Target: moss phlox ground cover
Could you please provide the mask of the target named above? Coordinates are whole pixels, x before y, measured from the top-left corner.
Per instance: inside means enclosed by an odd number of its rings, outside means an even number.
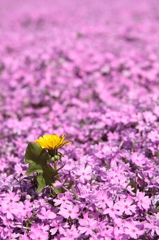
[[[0,7],[0,183],[0,239],[5,240],[132,240],[157,240],[159,236],[159,50],[158,45],[159,27],[159,5],[157,0],[124,0],[120,1],[116,0],[82,0],[56,1],[48,0],[30,0],[24,1],[0,0]]]

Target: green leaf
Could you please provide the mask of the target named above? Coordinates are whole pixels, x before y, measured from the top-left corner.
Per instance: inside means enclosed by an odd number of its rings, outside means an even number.
[[[48,163],[47,165],[43,167],[43,175],[47,184],[48,185],[49,185],[54,182],[58,179],[58,175],[57,171],[52,168]]]
[[[58,188],[53,185],[52,186],[53,189],[56,194],[65,193],[67,191],[62,187]]]
[[[43,149],[38,145],[34,143],[30,142],[28,145],[27,150],[26,148],[25,159],[25,163],[31,163],[35,162],[36,164],[45,165],[48,163],[46,162],[50,160],[50,158],[48,152],[44,149]]]
[[[26,173],[26,175],[29,175],[35,172],[41,172],[42,174],[43,171],[42,166],[33,162],[29,164],[29,167]]]
[[[26,148],[25,159],[25,163],[36,162],[38,162],[38,158],[42,150],[42,148],[38,145],[34,143],[30,142],[28,145],[27,150]]]
[[[62,187],[58,188],[56,188],[55,191],[56,194],[65,193],[67,191]]]
[[[38,187],[37,192],[40,193],[47,184],[46,183],[42,173],[40,173],[37,177]]]
[[[37,177],[38,185],[38,189],[37,191],[38,193],[42,191],[44,187],[50,185],[56,181],[57,179],[58,181],[58,178],[57,171],[56,171],[48,164],[43,168],[43,172],[38,175]]]
[[[46,162],[50,162],[50,157],[48,153],[45,149],[42,149],[41,154],[40,152],[38,163],[44,166],[48,163]]]

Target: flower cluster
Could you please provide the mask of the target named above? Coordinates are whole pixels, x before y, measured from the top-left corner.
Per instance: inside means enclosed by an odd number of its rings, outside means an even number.
[[[159,239],[159,70],[158,25],[159,19],[158,15],[159,7],[158,0],[125,0],[119,1],[97,0],[71,0],[67,1],[35,0],[20,1],[0,0],[0,103],[0,239],[7,240],[128,240],[136,239],[149,240]],[[64,132],[72,145],[65,137]]]

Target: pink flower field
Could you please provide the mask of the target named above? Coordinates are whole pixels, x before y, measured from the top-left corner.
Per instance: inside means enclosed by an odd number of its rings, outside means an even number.
[[[25,0],[0,0],[0,177],[0,240],[135,240],[159,240],[159,0],[153,0]],[[28,155],[32,145],[48,157],[46,166],[59,177],[50,176],[54,185],[46,181],[39,191],[39,181],[43,181],[45,177],[42,169],[44,162],[40,162],[42,158],[35,154],[37,163],[32,163]],[[33,141],[46,134],[51,135],[56,135],[53,150],[55,155],[49,155],[51,150],[46,147],[40,146]],[[35,171],[30,170],[33,165],[39,169]],[[62,142],[66,134],[66,142]]]

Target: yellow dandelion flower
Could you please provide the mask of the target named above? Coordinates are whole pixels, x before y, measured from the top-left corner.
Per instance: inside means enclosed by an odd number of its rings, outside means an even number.
[[[41,146],[43,148],[51,150],[55,150],[62,147],[63,146],[68,144],[72,142],[65,140],[65,135],[60,136],[58,135],[51,135],[45,134],[47,135],[43,135],[42,137],[38,137],[40,138],[34,141],[34,142]]]

